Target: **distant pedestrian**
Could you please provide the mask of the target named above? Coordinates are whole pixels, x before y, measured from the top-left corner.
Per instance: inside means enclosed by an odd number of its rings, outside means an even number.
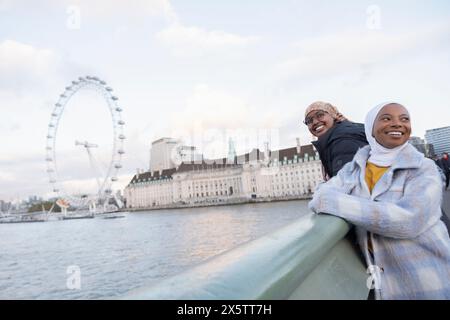
[[[444,173],[444,164],[442,160],[438,155],[434,155],[432,158],[439,170],[439,172],[441,176],[443,187],[445,184],[447,180],[448,183],[448,179]],[[450,220],[442,207],[442,215],[441,219],[445,224],[450,235]],[[447,185],[445,188],[445,190],[447,190],[448,184]]]
[[[434,155],[432,158],[438,168],[439,172],[441,176],[444,189],[448,188],[446,186],[445,188],[447,178],[445,172],[445,168],[444,164],[442,160],[438,155]]]
[[[448,153],[444,153],[441,159],[443,170],[446,180],[446,185],[445,189],[447,190],[449,186],[450,174],[450,161]]]
[[[432,158],[432,159],[435,163],[438,168],[439,168],[440,172],[444,175],[444,166],[442,160],[438,155],[434,155]]]

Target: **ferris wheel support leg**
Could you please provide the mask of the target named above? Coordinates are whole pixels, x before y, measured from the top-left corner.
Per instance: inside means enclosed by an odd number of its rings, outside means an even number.
[[[96,213],[96,206],[95,201],[92,201],[89,205],[89,211],[92,213]]]

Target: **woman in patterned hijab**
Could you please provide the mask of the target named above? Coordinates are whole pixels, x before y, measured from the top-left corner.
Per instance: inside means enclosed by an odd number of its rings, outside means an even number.
[[[306,109],[304,123],[308,126],[309,132],[319,139],[312,142],[319,154],[323,167],[324,181],[336,175],[339,170],[348,162],[352,160],[354,155],[358,149],[368,144],[366,139],[363,124],[355,123],[349,121],[340,113],[336,107],[331,104],[326,102],[319,101],[313,103]]]

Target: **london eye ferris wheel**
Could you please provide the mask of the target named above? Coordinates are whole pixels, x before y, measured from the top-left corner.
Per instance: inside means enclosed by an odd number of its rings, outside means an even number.
[[[47,172],[53,191],[58,197],[67,199],[72,204],[76,206],[85,205],[87,201],[103,201],[112,196],[112,184],[118,180],[118,173],[122,166],[122,158],[124,154],[124,139],[125,141],[124,128],[125,123],[122,119],[122,109],[118,103],[118,99],[113,93],[113,89],[104,81],[94,76],[87,76],[85,77],[80,77],[76,80],[72,81],[70,85],[66,87],[64,91],[60,96],[51,114],[46,141],[46,162]],[[109,162],[106,166],[104,173],[95,177],[98,189],[95,195],[88,198],[75,195],[65,188],[63,182],[60,178],[58,171],[58,161],[63,161],[58,158],[56,141],[58,136],[58,129],[60,125],[60,121],[68,103],[74,95],[84,90],[92,90],[102,97],[105,101],[111,115],[112,125],[112,135],[111,140],[112,150]],[[75,141],[75,145],[84,147],[88,154],[91,166],[96,167],[93,154],[92,149],[99,146],[95,144],[87,141]]]

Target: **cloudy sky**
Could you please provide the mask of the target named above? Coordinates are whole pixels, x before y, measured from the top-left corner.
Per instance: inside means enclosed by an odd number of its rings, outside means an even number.
[[[194,144],[209,157],[226,156],[228,137],[234,138],[239,154],[270,140],[271,148],[294,146],[296,136],[305,144],[312,139],[301,122],[306,106],[317,99],[332,102],[351,120],[361,122],[370,107],[385,100],[397,100],[409,108],[412,116],[414,135],[423,137],[426,129],[450,125],[450,1],[366,1],[362,0],[326,1],[281,0],[277,1],[135,0],[126,1],[98,0],[46,0],[40,1],[0,0],[0,131],[1,135],[0,170],[0,199],[13,200],[31,195],[52,196],[45,169],[45,139],[52,109],[64,87],[80,76],[95,75],[105,80],[114,89],[124,113],[127,152],[116,188],[122,188],[138,168],[148,170],[150,143],[163,136],[182,137],[187,144]],[[85,151],[74,145],[75,138],[99,144],[96,157],[99,163],[108,163],[107,152],[111,146],[111,119],[104,101],[97,95],[89,91],[77,94],[68,104],[58,129],[57,157],[62,169],[61,178],[74,193],[95,185]]]

